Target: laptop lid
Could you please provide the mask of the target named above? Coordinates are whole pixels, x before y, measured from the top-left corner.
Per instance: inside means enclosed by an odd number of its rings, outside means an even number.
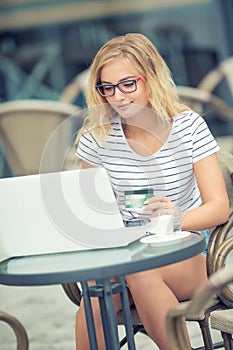
[[[16,177],[0,179],[0,237],[4,256],[15,256],[70,251],[92,248],[124,246],[145,234],[145,227],[137,227],[125,228],[115,198],[107,173],[104,168],[91,168],[89,169],[75,170]]]

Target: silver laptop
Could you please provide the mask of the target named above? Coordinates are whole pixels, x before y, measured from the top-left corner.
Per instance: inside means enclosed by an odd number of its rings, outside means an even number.
[[[4,257],[71,251],[90,248],[98,248],[124,246],[144,235],[146,230],[145,226],[125,228],[107,174],[104,168],[90,168],[92,169],[75,170],[0,179],[0,239]]]

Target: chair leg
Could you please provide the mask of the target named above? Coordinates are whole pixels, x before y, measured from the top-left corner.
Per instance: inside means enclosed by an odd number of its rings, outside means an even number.
[[[200,327],[204,344],[205,349],[208,350],[214,350],[214,348],[210,331],[209,324],[209,316],[210,315],[206,314],[204,319],[198,322]]]
[[[221,332],[224,343],[224,346],[225,350],[233,350],[232,338],[231,334],[223,332]]]
[[[221,349],[225,346],[225,350],[233,350],[232,343],[232,339],[231,335],[226,333],[222,334],[222,339],[223,337],[224,342],[213,343],[212,338],[210,331],[208,319],[209,319],[209,315],[207,314],[203,320],[199,321],[198,321],[201,331],[204,344],[204,346],[193,349],[191,350],[210,350]]]
[[[143,329],[143,326],[141,325],[134,325],[133,328],[133,332],[134,336],[136,334]],[[127,342],[127,337],[125,336],[120,342],[120,348],[124,346]]]

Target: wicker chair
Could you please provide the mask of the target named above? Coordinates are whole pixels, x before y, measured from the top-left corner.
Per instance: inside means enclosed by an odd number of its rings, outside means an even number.
[[[216,229],[211,236],[211,240],[209,246],[209,254],[207,255],[209,258],[209,274],[213,274],[222,267],[227,265],[227,259],[232,252],[233,248],[233,237],[229,236],[229,232],[233,235],[233,185],[231,191],[231,199],[230,218],[228,222],[222,230]],[[220,297],[224,304],[222,308],[214,311],[210,313],[210,325],[212,329],[218,330],[221,332],[225,349],[228,350],[233,350],[232,336],[233,332],[233,294],[232,287],[226,286],[221,292]],[[224,305],[230,308],[225,309]],[[212,255],[212,250],[214,252]],[[232,257],[231,262],[232,264]]]
[[[62,102],[69,103],[74,103],[77,98],[81,93],[85,96],[86,96],[90,71],[88,68],[80,73],[73,79],[71,81],[64,89],[61,93],[60,97],[59,98]]]
[[[214,110],[218,115],[218,116],[224,120],[228,120],[233,121],[233,111],[221,98],[214,95],[207,91],[204,91],[198,88],[191,87],[187,86],[177,86],[177,91],[178,95],[182,101],[195,111],[201,114],[204,112],[208,123],[208,110]]]
[[[50,151],[50,157],[47,162],[47,167],[44,172],[54,171],[58,170],[59,158],[62,151],[62,147],[71,139],[71,130],[64,130],[64,128],[58,128],[63,122],[66,119],[75,113],[79,108],[73,105],[64,103],[59,101],[37,100],[18,100],[2,103],[0,106],[0,141],[3,153],[14,176],[34,174],[40,171],[41,160],[44,150],[55,130],[59,130],[56,139],[56,144]]]
[[[214,273],[209,279],[195,294],[192,300],[187,304],[185,308],[180,305],[174,309],[170,310],[168,313],[166,321],[169,346],[170,350],[185,350],[190,349],[190,346],[186,336],[183,320],[187,313],[197,313],[204,309],[211,298],[215,297],[216,294],[220,296],[222,291],[233,281],[233,270],[232,266],[229,268],[223,268]],[[231,237],[231,244],[233,241],[233,237]],[[232,349],[227,347],[224,349]]]
[[[229,57],[221,62],[220,64],[205,75],[198,85],[198,88],[207,92],[213,92],[218,85],[219,85],[225,78],[227,82],[231,92],[233,98],[233,57]]]
[[[221,132],[225,133],[231,126],[233,122],[233,109],[228,106],[221,98],[214,95],[207,91],[204,91],[200,89],[186,86],[177,86],[177,91],[180,98],[183,102],[195,111],[202,115],[205,119],[208,125],[214,127],[217,121],[220,125],[224,125],[224,130]],[[216,137],[217,142],[219,143],[220,147],[229,152],[233,154],[233,140],[232,135],[225,135]]]
[[[215,310],[207,308],[212,299],[209,293],[213,294],[218,290],[213,288],[210,292],[208,285],[206,285],[204,295],[202,291],[191,301],[184,305],[180,305],[175,309],[170,311],[168,315],[168,333],[171,350],[179,349],[180,350],[188,348],[185,342],[184,334],[179,333],[179,328],[181,325],[181,320],[183,317],[188,318],[190,314],[201,313],[205,310],[207,310],[207,316],[206,321],[209,317],[211,327],[219,330],[222,332],[225,349],[232,350],[231,335],[233,331],[231,318],[232,310],[225,311],[227,305],[231,305],[233,308],[233,290],[228,286],[223,287],[219,293],[220,299],[219,297],[220,302]],[[227,264],[227,259],[233,250],[233,156],[225,152],[219,152],[219,159],[222,169],[225,181],[230,202],[230,216],[228,222],[215,228],[211,233],[207,254],[207,271],[210,278]],[[209,347],[205,346],[204,349],[210,349],[219,348],[221,344],[216,344]],[[210,335],[210,331],[208,328],[208,332]],[[218,274],[219,278],[222,276]]]
[[[27,175],[39,172],[43,151],[51,135],[64,120],[77,111],[78,107],[60,102],[41,100],[18,100],[2,103],[0,106],[0,142],[3,149],[3,153],[11,169],[12,175]],[[22,324],[13,316],[0,311],[0,320],[8,324],[12,329],[16,336],[17,346],[17,350],[28,350],[29,346],[28,336]],[[46,171],[56,170],[58,163],[54,149],[53,150],[53,159]]]
[[[29,342],[27,334],[25,329],[21,323],[14,317],[13,316],[6,313],[0,311],[0,321],[2,321],[6,323],[11,327],[14,332],[16,336],[17,346],[17,350],[28,350],[29,348]]]
[[[233,348],[232,338],[233,330],[233,309],[227,309],[223,310],[217,310],[212,312],[210,316],[210,322],[211,328],[212,328],[221,332],[224,344],[224,346],[225,350],[232,350]]]

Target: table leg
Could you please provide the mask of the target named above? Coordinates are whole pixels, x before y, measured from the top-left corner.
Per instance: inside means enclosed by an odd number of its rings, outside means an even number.
[[[121,293],[122,288],[119,282],[111,283],[109,279],[105,279],[103,280],[98,280],[95,285],[89,286],[89,296],[98,297],[100,308],[103,329],[106,348],[107,349],[115,350],[119,350],[120,348],[118,333],[115,313],[113,299],[113,294],[117,294]]]
[[[130,350],[134,350],[137,348],[135,347],[134,334],[132,324],[130,309],[129,301],[128,296],[128,292],[125,280],[125,278],[121,276],[120,278],[119,276],[119,282],[121,283],[122,289],[121,295],[122,309],[124,317],[125,328],[126,332],[128,347]]]
[[[92,309],[89,292],[89,287],[87,283],[88,282],[81,282],[83,298],[84,298],[84,303],[86,318],[88,332],[90,347],[91,350],[98,350],[98,348],[96,334],[94,322]]]
[[[116,317],[112,295],[116,294],[121,292],[121,286],[117,283],[112,284],[108,279],[101,281],[103,286],[103,295],[99,299],[101,313],[103,326],[106,345],[107,350],[108,349],[112,349],[116,350],[120,349],[120,348],[117,325],[116,321]]]
[[[112,282],[108,279],[98,280],[95,285],[88,286],[87,282],[82,282],[83,294],[87,323],[89,339],[91,348],[91,350],[95,350],[98,349],[94,322],[92,308],[91,304],[90,297],[98,297],[99,301],[101,315],[104,335],[106,347],[106,349],[116,350],[120,350],[120,345],[117,326],[115,310],[114,311],[113,294],[120,294],[122,303],[122,308],[124,316],[126,333],[127,337],[128,347],[131,350],[136,350],[135,345],[129,304],[128,295],[126,284],[124,277],[119,277],[119,282]]]

